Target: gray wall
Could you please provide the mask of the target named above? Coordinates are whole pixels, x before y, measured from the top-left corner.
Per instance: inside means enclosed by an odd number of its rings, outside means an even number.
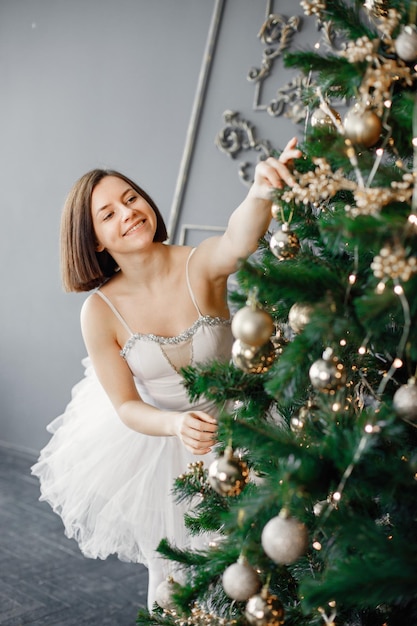
[[[168,222],[176,187],[213,11],[220,4],[207,0],[0,0],[0,169],[1,173],[0,200],[2,226],[0,230],[1,310],[0,441],[36,451],[47,442],[46,425],[64,409],[70,397],[70,389],[84,373],[80,362],[85,354],[79,327],[79,310],[85,295],[63,293],[60,283],[58,238],[61,207],[72,183],[88,169],[104,166],[121,170],[139,182],[155,199]],[[257,36],[269,2],[262,0],[225,0],[210,75],[178,223],[178,234],[183,224],[224,227],[231,210],[243,199],[246,189],[237,176],[237,163],[215,148],[214,140],[223,124],[222,113],[227,109],[235,110],[254,123],[259,137],[268,138],[278,149],[300,129],[283,116],[275,118],[253,109],[254,85],[246,79],[249,67],[260,64],[263,46]],[[297,2],[281,2],[274,10],[287,15],[302,14]],[[288,80],[289,73],[278,63],[274,70],[274,89]],[[314,23],[303,27],[301,44],[316,37]],[[197,243],[204,233],[191,229],[186,233],[185,243]]]

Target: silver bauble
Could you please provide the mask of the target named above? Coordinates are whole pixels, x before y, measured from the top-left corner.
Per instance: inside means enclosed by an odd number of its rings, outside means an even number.
[[[295,303],[290,309],[288,317],[288,322],[292,330],[297,334],[301,332],[310,320],[310,316],[313,309],[310,304]]]
[[[263,529],[261,539],[262,546],[265,552],[275,563],[285,565],[293,563],[306,552],[308,545],[308,535],[307,526],[295,518],[282,513],[273,518],[267,523]]]
[[[300,245],[298,237],[290,228],[288,224],[284,223],[271,237],[270,242],[270,248],[275,257],[281,260],[291,259],[296,256],[300,249]]]
[[[411,378],[407,384],[401,386],[395,393],[393,399],[393,407],[397,415],[402,418],[412,421],[417,421],[417,386],[415,378]]]
[[[284,623],[284,607],[276,595],[261,593],[250,598],[247,602],[245,610],[245,617],[251,626],[282,626]]]
[[[250,566],[246,559],[239,559],[237,562],[229,566],[224,572],[222,578],[222,582],[223,588],[227,596],[237,601],[246,601],[260,590],[261,586],[261,581],[259,576],[255,569]]]
[[[309,374],[312,385],[319,391],[327,393],[332,393],[344,386],[346,381],[346,372],[344,367],[337,357],[330,352],[325,352],[322,359],[319,359],[312,364],[309,370]]]
[[[211,487],[218,493],[223,496],[235,496],[240,494],[245,486],[249,481],[249,470],[247,464],[234,455],[232,449],[228,447],[222,456],[211,463],[208,472],[208,480]]]
[[[317,128],[324,129],[330,132],[335,132],[336,128],[331,116],[321,108],[318,108],[313,111],[311,115],[310,122],[312,127]],[[329,106],[329,108],[334,118],[340,122],[341,118],[340,114],[335,110]]]
[[[369,109],[363,109],[363,107],[355,105],[346,115],[344,121],[344,127],[347,137],[355,144],[359,144],[368,148],[374,145],[379,140],[382,129],[382,122],[376,113]]]
[[[236,339],[233,344],[232,349],[232,360],[234,365],[246,373],[251,374],[261,374],[267,372],[275,360],[277,355],[273,343],[269,341],[261,347],[251,346],[238,339]]]
[[[155,593],[155,602],[163,609],[170,611],[176,609],[176,606],[173,600],[173,594],[180,586],[172,577],[168,577],[168,578],[162,581],[157,587]]]
[[[270,338],[274,329],[274,325],[272,317],[264,310],[256,306],[249,305],[242,308],[236,312],[233,318],[231,326],[232,333],[236,339],[240,340],[244,343],[249,345],[258,347],[264,345]]]
[[[406,25],[398,36],[395,42],[395,50],[399,58],[406,62],[414,62],[417,58],[417,31],[415,25]]]

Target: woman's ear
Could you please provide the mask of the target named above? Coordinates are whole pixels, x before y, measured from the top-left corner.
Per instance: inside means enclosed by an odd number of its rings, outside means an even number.
[[[97,252],[103,252],[105,249],[105,247],[101,244],[97,242],[96,241],[95,250]]]

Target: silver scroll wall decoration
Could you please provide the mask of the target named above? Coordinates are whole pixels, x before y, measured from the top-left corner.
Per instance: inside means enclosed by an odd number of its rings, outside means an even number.
[[[284,116],[290,118],[293,122],[297,123],[306,118],[307,111],[301,97],[305,88],[309,83],[309,78],[300,74],[278,89],[273,99],[267,104],[261,103],[263,82],[270,76],[275,62],[291,44],[294,36],[301,28],[301,18],[297,16],[287,18],[280,14],[272,13],[272,0],[267,0],[266,11],[266,18],[257,36],[265,45],[262,56],[261,67],[251,67],[246,78],[255,85],[253,107],[254,111],[266,111],[271,117]],[[270,142],[256,137],[255,126],[249,121],[241,118],[239,112],[227,110],[223,114],[224,125],[215,138],[215,143],[218,149],[232,158],[236,158],[242,151],[253,151],[258,153],[258,161],[270,156],[272,149]],[[239,166],[239,175],[243,183],[249,186],[253,180],[253,176],[249,169],[253,169],[254,165],[244,160]]]

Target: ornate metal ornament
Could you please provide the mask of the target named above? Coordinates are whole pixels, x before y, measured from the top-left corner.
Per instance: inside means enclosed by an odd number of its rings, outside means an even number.
[[[256,139],[254,126],[248,121],[240,118],[240,113],[228,110],[223,113],[223,117],[225,125],[220,131],[214,140],[217,147],[231,158],[235,158],[242,151],[253,150],[260,153],[259,161],[270,156],[272,149],[271,145],[268,140]],[[244,183],[250,184],[252,179],[247,170],[250,165],[248,162],[240,162],[239,175]]]

